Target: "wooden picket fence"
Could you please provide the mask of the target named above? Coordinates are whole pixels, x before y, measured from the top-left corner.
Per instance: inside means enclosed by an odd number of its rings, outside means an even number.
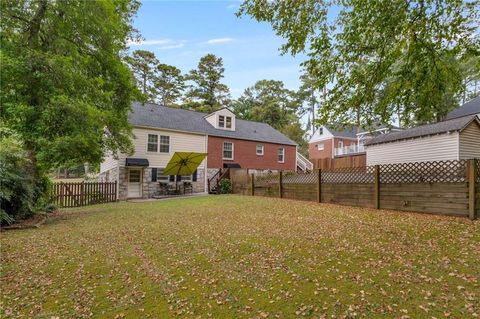
[[[61,182],[57,182],[52,185],[51,194],[51,202],[57,206],[62,208],[83,206],[103,203],[114,202],[117,200],[117,182],[73,182],[69,183]]]

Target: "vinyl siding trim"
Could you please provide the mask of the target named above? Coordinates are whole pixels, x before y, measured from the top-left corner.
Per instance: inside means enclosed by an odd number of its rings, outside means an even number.
[[[459,158],[462,159],[476,158],[480,158],[480,125],[477,121],[473,121],[459,133]]]
[[[454,160],[459,159],[459,132],[453,132],[405,140],[400,140],[386,143],[370,145],[366,147],[367,161],[367,165],[413,162],[445,160]]]

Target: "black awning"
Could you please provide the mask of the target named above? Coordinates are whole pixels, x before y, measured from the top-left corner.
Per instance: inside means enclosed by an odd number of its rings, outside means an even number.
[[[241,166],[237,163],[224,163],[223,166],[225,168],[241,168]]]
[[[126,166],[132,166],[147,167],[149,166],[149,162],[148,159],[138,158],[126,158]]]

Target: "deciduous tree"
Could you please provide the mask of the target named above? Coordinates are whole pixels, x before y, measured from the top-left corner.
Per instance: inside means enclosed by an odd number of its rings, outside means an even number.
[[[464,75],[460,66],[466,55],[479,55],[479,1],[394,0],[372,1],[368,0],[322,1],[313,0],[289,1],[245,0],[238,13],[252,15],[256,20],[270,22],[277,34],[285,38],[287,42],[281,47],[282,52],[295,54],[306,51],[308,58],[303,64],[317,80],[318,89],[330,84],[331,88],[319,113],[321,122],[362,122],[357,124],[367,125],[378,121],[387,122],[398,112],[404,124],[434,121],[441,117],[454,107],[452,96],[457,96],[462,92]],[[335,18],[334,11],[339,11]]]
[[[131,131],[127,118],[135,89],[133,79],[121,56],[133,31],[131,19],[139,7],[138,1],[120,0],[88,1],[6,0],[0,2],[2,15],[1,24],[1,116],[2,124],[15,132],[24,146],[28,159],[27,164],[31,180],[36,181],[46,172],[53,168],[87,162],[99,163],[106,151],[122,151],[128,153],[131,148]]]

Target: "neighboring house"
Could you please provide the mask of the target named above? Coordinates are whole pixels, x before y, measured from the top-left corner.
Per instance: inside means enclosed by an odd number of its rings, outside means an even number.
[[[317,129],[312,136],[309,142],[309,159],[312,161],[327,159],[332,159],[350,156],[365,156],[365,150],[364,143],[375,136],[385,134],[393,130],[399,130],[396,127],[390,128],[386,126],[379,126],[371,130],[364,130],[354,126],[350,128],[341,130],[335,129],[332,127],[323,125]]]
[[[121,154],[116,158],[111,155],[106,157],[100,168],[100,179],[106,181],[119,181],[118,199],[122,200],[128,198],[146,198],[156,195],[159,191],[159,182],[173,183],[178,180],[192,183],[195,192],[206,192],[209,179],[221,169],[228,168],[243,168],[259,170],[295,170],[297,166],[297,158],[296,143],[291,140],[267,124],[236,119],[235,114],[225,108],[209,114],[151,104],[134,103],[128,120],[133,127],[134,141],[134,154],[128,157]],[[174,153],[181,152],[200,152],[207,153],[207,157],[192,176],[164,176],[163,170]]]
[[[448,114],[445,121],[427,125],[423,125],[402,131],[375,137],[366,143],[367,157],[367,165],[410,162],[465,159],[474,158],[480,158],[480,98],[476,98]]]

